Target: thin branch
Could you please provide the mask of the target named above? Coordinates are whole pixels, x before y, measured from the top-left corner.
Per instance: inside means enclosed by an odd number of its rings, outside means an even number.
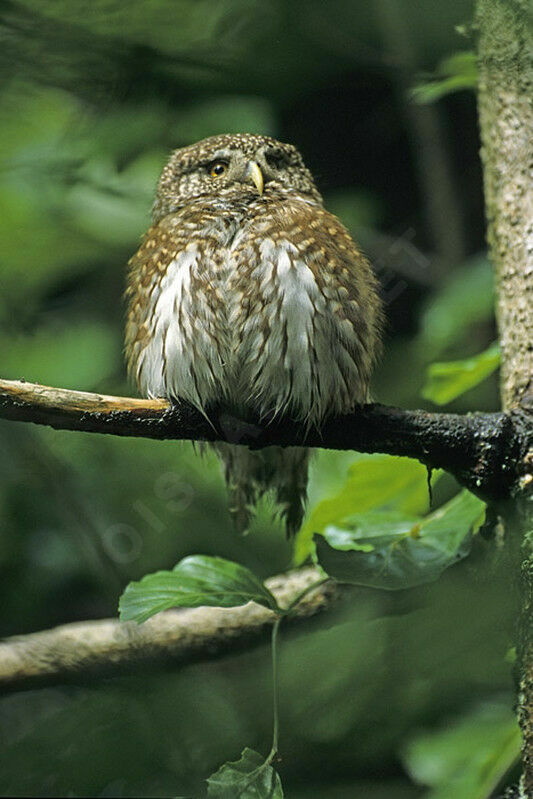
[[[285,418],[268,422],[243,422],[213,409],[209,421],[193,407],[185,403],[171,404],[162,399],[150,400],[108,396],[48,387],[19,381],[0,380],[0,418],[37,423],[60,429],[162,439],[209,441],[223,440],[257,449],[273,445],[286,446],[305,446],[414,457],[432,468],[443,468],[453,474],[459,482],[484,499],[495,502],[507,499],[521,476],[516,470],[533,439],[531,428],[521,411],[502,413],[449,414],[402,410],[377,404],[366,405],[349,415],[328,419],[319,430],[306,430],[303,425]]]
[[[218,657],[266,640],[277,617],[273,612],[253,602],[241,607],[184,609],[162,612],[140,626],[133,622],[121,623],[116,618],[67,624],[53,629],[7,639],[0,644],[0,685],[4,690],[15,691],[38,685],[109,675],[123,674],[148,665],[185,664]],[[282,607],[286,607],[322,576],[317,569],[309,567],[271,578],[265,582]],[[284,622],[289,624],[304,620],[336,604],[344,590],[329,580],[303,596],[296,609]]]

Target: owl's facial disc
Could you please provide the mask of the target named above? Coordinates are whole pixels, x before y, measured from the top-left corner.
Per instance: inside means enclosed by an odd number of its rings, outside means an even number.
[[[154,221],[180,209],[197,200],[210,200],[230,203],[235,200],[249,200],[258,195],[265,199],[280,195],[299,194],[309,197],[314,202],[321,203],[322,199],[298,151],[293,146],[279,142],[269,137],[250,134],[226,134],[213,137],[175,151],[164,169],[159,182],[153,210]]]

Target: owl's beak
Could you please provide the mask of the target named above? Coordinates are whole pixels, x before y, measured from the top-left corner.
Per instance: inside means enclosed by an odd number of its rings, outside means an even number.
[[[249,161],[246,172],[246,176],[251,178],[259,193],[259,195],[263,193],[264,184],[264,180],[262,172],[258,164],[254,161]]]

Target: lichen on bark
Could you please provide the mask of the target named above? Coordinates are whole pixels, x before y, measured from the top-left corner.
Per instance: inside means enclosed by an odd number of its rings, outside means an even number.
[[[533,160],[533,12],[529,0],[477,0],[475,24],[478,32],[479,108],[488,238],[496,279],[498,324],[502,351],[501,387],[503,409],[522,408],[531,425],[533,415],[533,193],[531,172]],[[533,797],[533,520],[532,516],[533,452],[523,454],[520,468],[522,475],[506,514],[507,525],[511,534],[520,536],[515,566],[517,574],[521,572],[521,606],[517,645],[519,681],[517,709],[523,740],[523,771],[519,791],[520,797]]]
[[[479,114],[482,142],[481,154],[484,170],[485,202],[490,249],[495,271],[497,291],[497,312],[502,352],[501,394],[504,410],[517,405],[533,404],[533,194],[532,189],[533,141],[533,12],[528,0],[479,0],[477,9],[479,85]]]

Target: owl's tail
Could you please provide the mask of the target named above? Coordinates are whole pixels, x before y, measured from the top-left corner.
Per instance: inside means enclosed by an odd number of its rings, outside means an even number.
[[[306,494],[310,449],[295,447],[268,447],[261,450],[252,451],[245,447],[224,443],[217,443],[213,445],[222,462],[230,499],[229,509],[237,529],[245,533],[249,527],[256,503],[262,495],[271,492],[279,506],[280,515],[284,520],[287,536],[293,535],[300,527],[303,519]]]

